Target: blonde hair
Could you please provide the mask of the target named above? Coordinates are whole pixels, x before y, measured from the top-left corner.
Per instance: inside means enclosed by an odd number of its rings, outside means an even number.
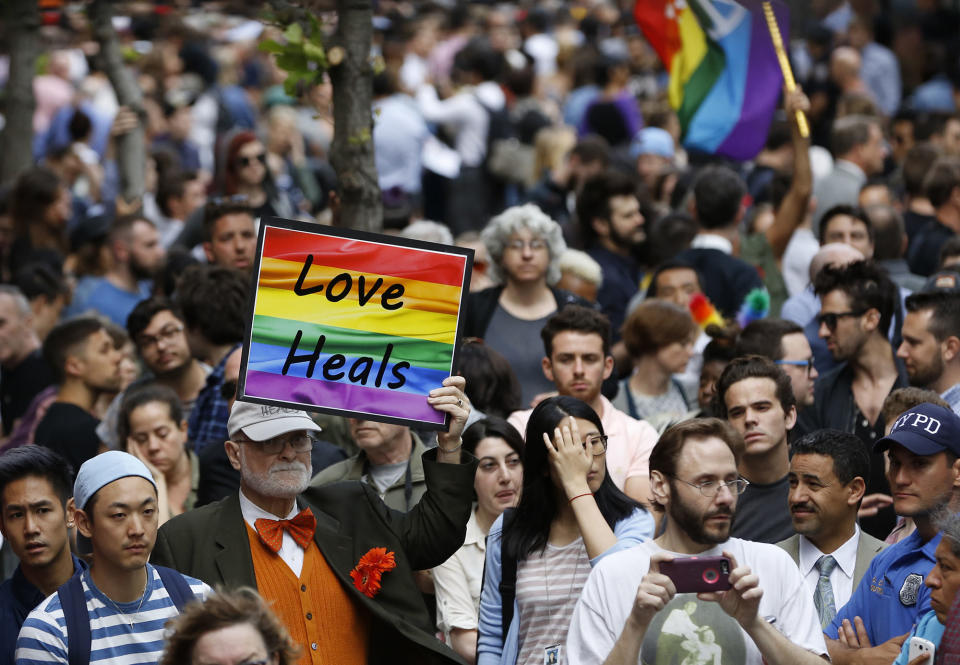
[[[560,256],[558,260],[558,266],[561,272],[569,272],[583,280],[595,285],[599,289],[602,283],[602,268],[595,260],[586,253],[579,250],[568,248]]]

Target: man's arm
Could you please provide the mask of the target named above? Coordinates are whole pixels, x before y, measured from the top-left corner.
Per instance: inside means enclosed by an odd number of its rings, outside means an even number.
[[[794,151],[793,176],[790,187],[776,212],[774,222],[765,233],[768,242],[777,261],[781,259],[794,232],[803,222],[807,215],[812,192],[812,172],[809,156],[809,139],[801,138],[796,121],[796,110],[808,111],[811,104],[799,88],[791,93],[786,93],[784,106],[790,127]]]
[[[769,665],[822,665],[827,656],[821,657],[793,643],[766,621],[757,616],[751,624],[743,627],[751,638],[762,655],[765,663]]]

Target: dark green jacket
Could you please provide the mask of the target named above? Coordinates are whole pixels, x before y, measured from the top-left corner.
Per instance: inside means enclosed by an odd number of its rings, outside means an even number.
[[[386,508],[373,489],[357,481],[308,488],[299,500],[317,516],[315,543],[353,600],[368,609],[373,619],[370,628],[369,663],[463,663],[455,653],[434,638],[434,629],[421,595],[413,580],[413,571],[433,568],[447,559],[462,545],[472,504],[476,460],[454,465],[436,463],[436,449],[422,454],[427,490],[420,502],[407,514]],[[180,515],[161,526],[151,560],[213,585],[256,587],[256,577],[237,493],[220,501]],[[355,589],[349,574],[364,554],[374,547],[384,547],[395,553],[397,568],[383,575],[381,591],[372,600]]]

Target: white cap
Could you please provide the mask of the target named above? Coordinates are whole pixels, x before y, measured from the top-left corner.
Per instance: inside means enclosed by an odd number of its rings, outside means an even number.
[[[276,406],[257,404],[236,400],[231,411],[228,422],[228,433],[232,437],[240,430],[253,441],[265,441],[293,431],[303,430],[320,432],[321,428],[302,410],[284,408]]]

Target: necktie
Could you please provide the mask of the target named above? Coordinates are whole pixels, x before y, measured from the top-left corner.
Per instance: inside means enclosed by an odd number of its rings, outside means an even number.
[[[814,596],[814,601],[822,628],[826,628],[832,621],[836,615],[836,610],[833,589],[830,580],[830,575],[838,563],[831,555],[826,555],[819,558],[815,565],[819,573],[819,577]]]
[[[292,519],[275,520],[264,518],[256,519],[255,527],[262,542],[275,553],[279,552],[282,542],[283,531],[286,530],[301,548],[305,548],[313,537],[316,526],[316,518],[309,509],[304,509]]]

